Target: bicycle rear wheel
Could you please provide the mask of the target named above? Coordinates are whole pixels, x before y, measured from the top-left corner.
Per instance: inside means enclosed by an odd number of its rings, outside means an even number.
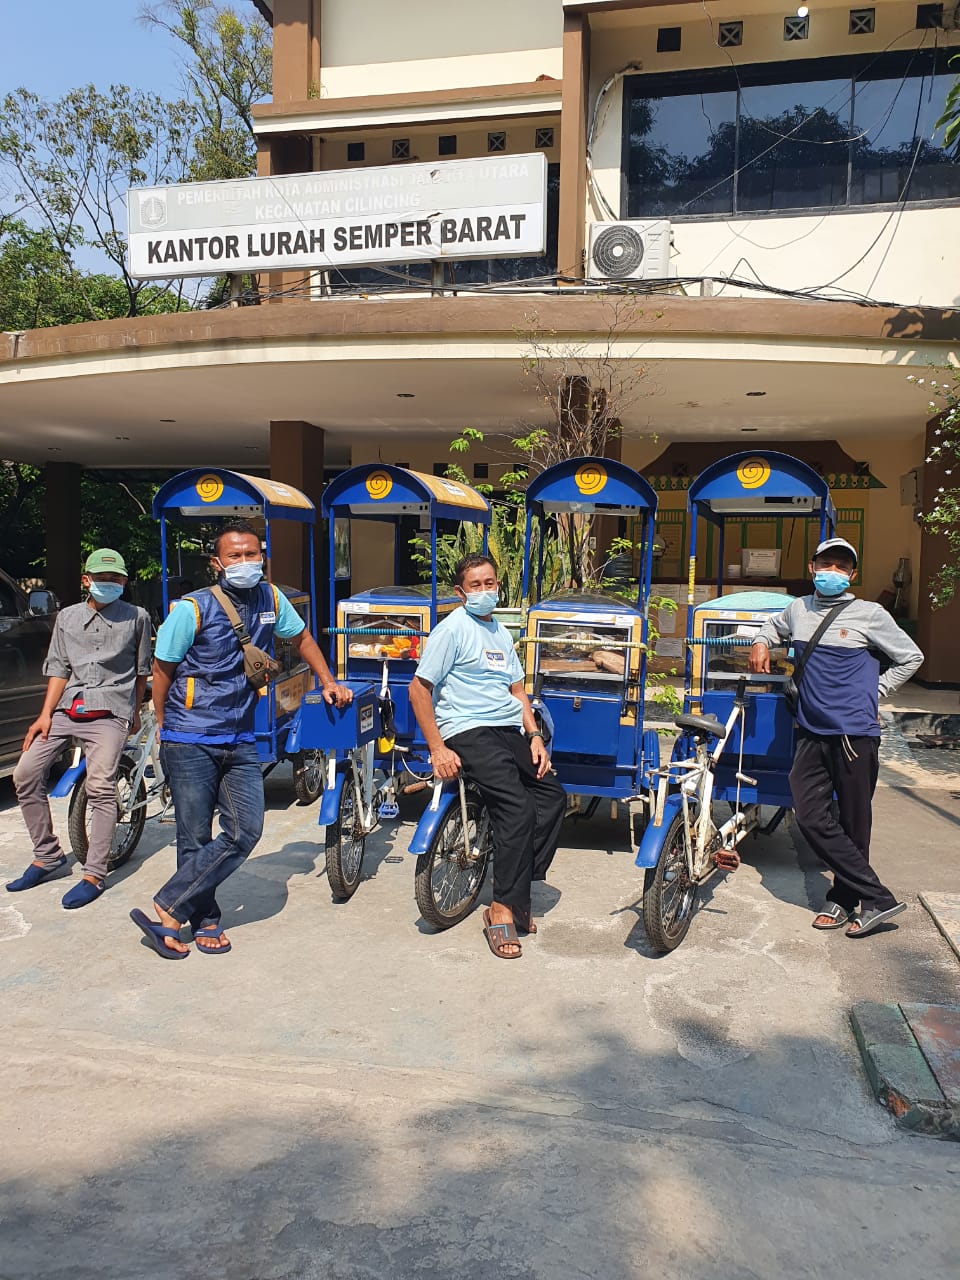
[[[644,881],[643,906],[643,920],[648,939],[656,950],[662,953],[670,952],[682,942],[690,927],[700,886],[690,878],[686,864],[683,812],[675,816],[668,829],[657,866],[646,871]]]

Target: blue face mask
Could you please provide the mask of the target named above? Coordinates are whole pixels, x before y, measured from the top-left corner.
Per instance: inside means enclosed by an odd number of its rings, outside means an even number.
[[[109,582],[90,581],[89,593],[93,600],[99,604],[107,604],[115,601],[120,598],[124,590],[124,584]]]
[[[813,583],[818,593],[823,596],[830,597],[841,594],[847,590],[850,584],[850,576],[834,570],[819,570],[813,574]]]
[[[480,591],[467,594],[464,604],[467,611],[475,616],[486,616],[491,614],[498,604],[499,594],[498,590],[490,590],[488,591]]]
[[[252,562],[244,562],[224,567],[223,574],[227,584],[239,589],[248,589],[254,587],[261,581],[263,574],[263,560]]]

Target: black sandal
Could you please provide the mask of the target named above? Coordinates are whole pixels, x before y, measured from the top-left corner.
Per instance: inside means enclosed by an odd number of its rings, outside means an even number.
[[[827,907],[816,914],[812,923],[813,928],[820,931],[835,930],[841,928],[849,921],[855,918],[855,910],[849,911],[834,903],[830,903]],[[816,921],[821,917],[829,917],[831,924],[820,924]]]

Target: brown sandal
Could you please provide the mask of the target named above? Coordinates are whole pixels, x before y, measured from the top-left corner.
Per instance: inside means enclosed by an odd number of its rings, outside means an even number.
[[[512,923],[491,923],[490,912],[488,908],[483,913],[484,928],[483,933],[493,954],[498,958],[509,960],[520,958],[522,951],[516,929]],[[514,945],[518,947],[517,952],[509,953],[503,949],[509,945]]]

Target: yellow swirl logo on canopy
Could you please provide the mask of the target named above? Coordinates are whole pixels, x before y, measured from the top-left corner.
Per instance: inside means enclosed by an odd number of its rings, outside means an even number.
[[[591,496],[600,492],[604,487],[607,481],[607,472],[603,466],[594,462],[588,462],[581,465],[577,470],[574,477],[575,483],[580,493],[586,496]]]
[[[217,501],[222,495],[224,491],[224,484],[217,474],[208,473],[198,480],[195,487],[197,494],[204,503],[211,503]]]
[[[384,471],[376,471],[369,474],[365,482],[365,486],[370,497],[375,500],[381,500],[387,497],[393,486],[392,478]]]
[[[770,477],[770,467],[764,459],[759,457],[755,457],[744,460],[738,467],[736,476],[744,489],[756,489],[762,487]]]

